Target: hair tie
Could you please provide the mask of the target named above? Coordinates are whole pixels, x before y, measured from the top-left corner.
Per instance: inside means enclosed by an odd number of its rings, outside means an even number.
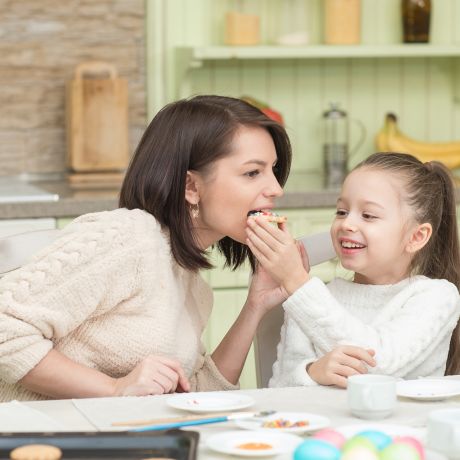
[[[429,161],[424,163],[424,166],[429,173],[433,172],[434,168],[433,162],[431,161]]]

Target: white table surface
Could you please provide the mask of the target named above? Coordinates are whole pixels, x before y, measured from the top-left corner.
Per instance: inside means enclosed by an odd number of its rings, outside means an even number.
[[[247,410],[301,411],[324,415],[330,418],[332,427],[339,427],[344,425],[377,423],[398,424],[420,429],[423,437],[426,426],[426,422],[429,412],[435,409],[460,406],[460,397],[451,398],[447,400],[436,402],[423,402],[399,398],[396,409],[392,416],[377,422],[371,422],[359,419],[350,414],[347,407],[347,397],[346,390],[329,387],[318,386],[312,387],[247,390],[239,390],[255,399],[255,405]],[[163,395],[140,398],[101,398],[81,401],[89,406],[94,406],[95,411],[100,411],[112,421],[138,419],[140,415],[148,419],[169,416],[179,416],[187,413],[169,407],[165,402],[171,395]],[[62,424],[63,430],[76,431],[96,431],[97,429],[75,406],[71,400],[62,400],[58,401],[46,401],[26,402],[27,406],[45,413]],[[197,426],[189,428],[200,432],[200,445],[198,458],[202,460],[224,458],[235,458],[211,451],[206,446],[206,439],[213,434],[238,429],[232,422],[209,425]],[[270,458],[283,459],[291,459],[292,455],[281,455]],[[145,414],[139,414],[139,408],[145,408]]]

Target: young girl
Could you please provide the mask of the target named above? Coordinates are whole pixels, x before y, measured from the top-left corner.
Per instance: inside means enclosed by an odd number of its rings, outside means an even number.
[[[248,219],[247,243],[259,262],[284,289],[288,297],[284,304],[285,318],[270,386],[290,386],[318,384],[345,386],[349,375],[369,372],[407,378],[458,373],[460,365],[458,326],[459,313],[460,257],[453,183],[447,169],[438,162],[422,163],[410,154],[377,153],[362,162],[346,177],[337,205],[336,217],[331,227],[331,235],[336,252],[343,266],[354,273],[353,281],[337,278],[327,285],[317,278],[310,277],[308,263],[299,253],[295,242],[282,224],[278,229],[259,219]]]

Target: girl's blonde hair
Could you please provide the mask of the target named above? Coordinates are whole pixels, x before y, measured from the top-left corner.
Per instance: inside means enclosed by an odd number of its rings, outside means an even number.
[[[414,257],[411,264],[411,273],[422,275],[435,279],[445,279],[451,282],[460,290],[460,255],[458,229],[457,224],[454,182],[450,172],[442,163],[434,161],[423,163],[413,156],[408,154],[384,152],[386,153],[375,153],[359,164],[354,169],[365,167],[375,169],[384,170],[398,175],[405,183],[404,198],[413,211],[415,220],[419,223],[430,223],[433,230],[430,240]],[[460,372],[460,324],[458,322],[451,339],[445,374],[449,376]]]

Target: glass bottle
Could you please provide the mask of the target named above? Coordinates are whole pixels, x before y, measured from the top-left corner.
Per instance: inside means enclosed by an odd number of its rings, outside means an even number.
[[[348,171],[348,156],[349,134],[348,117],[346,112],[340,109],[337,103],[331,103],[329,110],[325,111],[323,115],[324,125],[324,135],[323,154],[324,168],[325,186],[329,188],[337,188],[341,186]]]
[[[425,43],[429,42],[431,7],[431,0],[402,0],[401,8],[402,6],[403,34],[403,39],[404,43]]]

